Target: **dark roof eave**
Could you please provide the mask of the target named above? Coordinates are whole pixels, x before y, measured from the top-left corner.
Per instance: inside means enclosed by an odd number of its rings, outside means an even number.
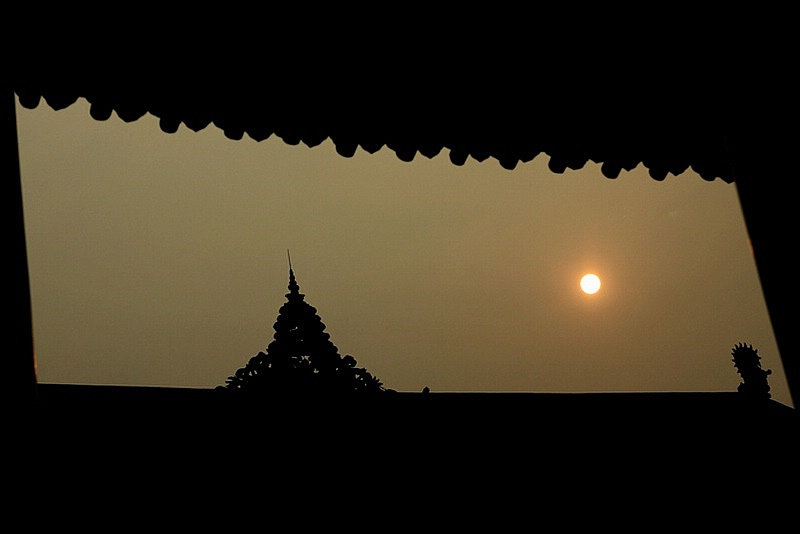
[[[615,107],[592,109],[588,104],[563,110],[532,106],[528,102],[509,100],[500,114],[492,100],[462,104],[454,100],[448,107],[429,102],[400,102],[393,98],[359,100],[355,94],[334,93],[310,98],[266,90],[259,94],[256,87],[239,93],[173,87],[169,90],[135,87],[121,88],[87,82],[76,84],[24,80],[16,83],[14,89],[23,108],[34,109],[43,101],[56,110],[67,108],[82,98],[89,102],[92,119],[107,120],[113,113],[128,123],[148,114],[158,117],[163,132],[175,133],[181,124],[196,132],[211,125],[222,130],[227,137],[237,140],[247,136],[259,142],[274,135],[291,145],[302,143],[313,148],[329,138],[340,155],[351,158],[359,147],[370,154],[385,146],[406,162],[420,156],[430,158],[446,152],[454,165],[462,165],[470,158],[482,162],[490,157],[509,170],[542,154],[549,156],[549,168],[556,173],[583,168],[589,162],[600,164],[604,177],[613,178],[642,164],[656,181],[691,169],[707,181],[719,179],[732,184],[736,179],[736,146],[752,146],[746,128],[736,127],[707,110],[701,113],[688,108],[674,114],[662,109],[659,113],[637,114],[638,110]]]

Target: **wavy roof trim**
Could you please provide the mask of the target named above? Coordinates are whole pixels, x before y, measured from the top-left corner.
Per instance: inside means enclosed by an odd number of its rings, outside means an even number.
[[[161,80],[156,84],[97,82],[85,77],[77,83],[51,79],[17,79],[13,86],[21,106],[33,110],[43,101],[55,110],[65,109],[83,97],[90,105],[90,115],[97,120],[107,120],[114,113],[128,123],[149,113],[158,118],[161,130],[174,134],[182,125],[196,132],[212,125],[235,141],[247,136],[258,142],[274,135],[288,144],[315,147],[330,138],[340,156],[352,157],[359,148],[371,154],[387,146],[400,160],[409,162],[419,155],[430,159],[445,151],[454,165],[462,166],[470,158],[480,162],[492,158],[509,171],[541,154],[549,155],[549,168],[556,173],[583,168],[589,162],[600,164],[603,175],[611,179],[642,164],[656,181],[691,169],[704,179],[735,182],[737,148],[753,143],[751,124],[740,111],[734,118],[727,115],[724,104],[697,95],[676,93],[665,103],[633,101],[626,94],[592,96],[578,99],[554,90],[475,90],[458,95],[441,85],[431,93],[388,90],[367,92],[354,83],[346,85],[267,84],[235,79],[221,87],[178,80]]]

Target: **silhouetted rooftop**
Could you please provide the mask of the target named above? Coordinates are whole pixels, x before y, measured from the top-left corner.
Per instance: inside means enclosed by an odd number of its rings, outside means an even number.
[[[514,421],[562,421],[593,424],[600,420],[616,424],[627,423],[650,426],[686,424],[705,421],[743,423],[748,421],[787,422],[798,423],[797,411],[772,399],[754,400],[738,392],[621,392],[617,393],[405,392],[388,391],[384,393],[341,397],[273,397],[264,402],[233,396],[217,389],[170,387],[50,384],[38,384],[39,406],[43,417],[112,417],[145,416],[154,421],[161,417],[185,416],[189,421],[201,417],[239,417],[243,414],[279,415],[278,407],[286,408],[315,417],[311,409],[327,414],[338,411],[349,413],[356,419],[361,416],[385,416],[387,421],[408,421],[407,417],[420,422],[442,419],[467,422],[475,425]]]
[[[342,502],[357,506],[375,501],[394,507],[399,499],[408,507],[444,506],[443,501],[470,495],[482,509],[507,502],[509,493],[534,507],[555,500],[580,515],[593,507],[616,512],[618,507],[644,504],[669,508],[670,520],[685,514],[688,500],[703,508],[718,498],[736,520],[751,512],[777,517],[781,508],[737,511],[732,493],[748,500],[760,495],[773,499],[784,490],[791,495],[798,438],[797,417],[793,409],[772,401],[755,406],[738,393],[681,392],[677,393],[397,393],[355,400],[277,399],[257,405],[235,402],[225,404],[213,389],[39,384],[40,409],[27,455],[14,456],[41,494],[67,504],[84,498],[83,480],[103,482],[95,489],[111,501],[126,498],[147,509],[156,494],[168,501],[206,497],[214,508],[225,502],[242,509],[242,493],[261,500],[267,488],[282,500],[308,502],[321,495],[342,509]],[[265,503],[272,518],[275,502]],[[19,436],[12,443],[29,443]]]

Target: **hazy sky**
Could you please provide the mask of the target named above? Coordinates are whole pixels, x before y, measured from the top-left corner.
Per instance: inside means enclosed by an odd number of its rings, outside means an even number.
[[[371,155],[359,150],[352,159],[337,155],[330,140],[315,148],[288,145],[274,136],[262,142],[229,140],[213,125],[197,133],[182,126],[176,134],[163,133],[152,115],[127,124],[114,115],[104,123],[90,118],[86,100],[56,112],[43,102],[34,111],[17,106],[21,167],[32,298],[34,339],[39,382],[216,387],[271,342],[276,316],[288,290],[287,248],[302,292],[319,313],[335,346],[394,390],[524,392],[735,391],[741,380],[731,361],[731,348],[740,341],[758,348],[775,400],[792,406],[733,183],[705,181],[692,171],[657,182],[640,167],[613,180],[603,177],[597,164],[558,175],[548,170],[546,154],[509,172],[492,159],[454,166],[446,153],[403,163],[388,148]],[[591,297],[580,292],[579,277],[592,271],[602,278],[601,290]]]

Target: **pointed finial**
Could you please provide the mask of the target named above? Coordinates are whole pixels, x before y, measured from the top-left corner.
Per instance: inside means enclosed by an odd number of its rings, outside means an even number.
[[[291,264],[291,259],[289,253],[289,249],[287,249],[287,256],[289,263],[289,282],[288,289],[290,290],[290,294],[299,294],[299,286],[296,281]]]

